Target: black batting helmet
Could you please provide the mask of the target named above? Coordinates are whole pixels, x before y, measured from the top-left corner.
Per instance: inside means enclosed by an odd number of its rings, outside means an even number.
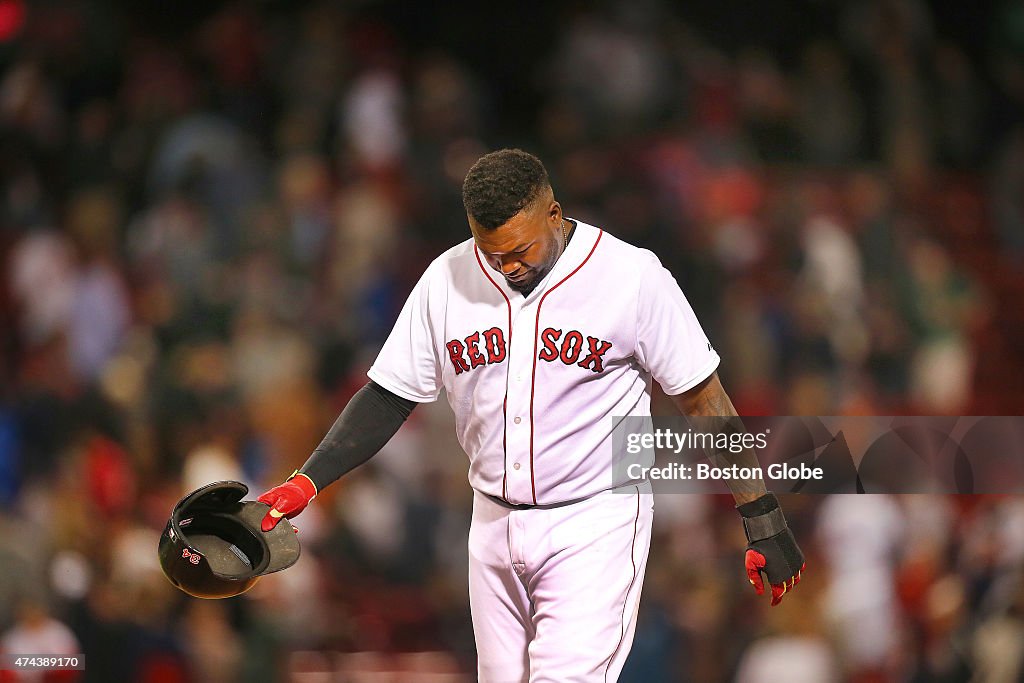
[[[262,532],[261,521],[270,507],[255,501],[241,501],[248,491],[246,484],[234,481],[222,481],[206,485],[187,495],[175,506],[159,542],[159,556],[162,569],[171,583],[192,596],[203,598],[223,598],[238,595],[250,589],[262,575],[283,570],[293,565],[299,559],[300,547],[293,526],[284,518],[270,531]]]

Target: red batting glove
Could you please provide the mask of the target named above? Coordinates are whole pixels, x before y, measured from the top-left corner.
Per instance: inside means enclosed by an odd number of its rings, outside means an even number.
[[[273,529],[282,517],[293,518],[304,510],[308,504],[318,493],[315,485],[310,478],[301,473],[296,473],[284,483],[269,490],[258,497],[258,501],[267,504],[271,508],[261,522],[261,529],[265,532]]]
[[[748,578],[759,596],[764,594],[764,584],[761,573],[766,568],[767,562],[764,554],[752,549],[747,549],[745,556],[745,565]],[[770,603],[772,607],[778,605],[786,593],[794,588],[800,581],[803,571],[806,567],[806,563],[802,563],[800,569],[786,581],[770,584],[772,598]]]

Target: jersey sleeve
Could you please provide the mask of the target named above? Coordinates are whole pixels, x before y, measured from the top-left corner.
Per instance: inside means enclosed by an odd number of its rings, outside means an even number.
[[[403,398],[420,403],[436,401],[442,386],[442,366],[437,353],[431,319],[432,297],[443,295],[436,283],[432,285],[437,265],[428,268],[409,296],[392,330],[368,373],[368,377],[382,387]]]
[[[678,395],[693,387],[711,375],[719,364],[720,358],[709,341],[688,302],[672,274],[652,255],[641,277],[637,306],[637,335],[635,353],[637,360],[654,378],[668,395]]]

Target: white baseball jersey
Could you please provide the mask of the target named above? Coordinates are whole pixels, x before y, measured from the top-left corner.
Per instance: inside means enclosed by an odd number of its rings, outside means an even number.
[[[649,416],[652,378],[670,395],[681,393],[701,382],[717,368],[719,359],[677,283],[652,252],[630,245],[593,226],[578,221],[571,240],[548,274],[527,297],[509,287],[502,275],[489,266],[471,238],[445,252],[429,266],[413,290],[368,376],[377,384],[416,403],[436,400],[443,386],[454,412],[459,440],[470,460],[469,481],[474,489],[513,504],[545,505],[587,498],[621,483],[611,479],[613,417]]]

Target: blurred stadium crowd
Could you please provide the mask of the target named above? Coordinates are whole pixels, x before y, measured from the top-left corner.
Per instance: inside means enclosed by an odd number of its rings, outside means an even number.
[[[204,682],[325,680],[299,671],[383,669],[459,674],[475,670],[465,582],[465,545],[471,497],[446,404],[421,406],[380,456],[326,492],[298,521],[306,557],[289,571],[265,579],[243,599],[215,603],[186,599],[162,579],[155,542],[175,501],[186,491],[221,477],[246,481],[255,496],[300,465],[357,387],[413,283],[433,257],[468,234],[460,196],[462,176],[478,155],[498,146],[522,146],[544,158],[565,212],[655,251],[676,275],[724,360],[720,373],[741,414],[1019,414],[1024,406],[1024,4],[886,0],[704,3],[688,9],[658,2],[526,3],[482,11],[466,1],[435,8],[384,2],[153,3],[0,2],[0,633],[0,650],[85,652],[83,681]],[[634,651],[623,680],[651,682],[1016,682],[1024,678],[1024,500],[1013,497],[868,496],[788,497],[785,507],[809,561],[799,590],[774,611],[753,597],[742,571],[743,530],[727,498],[663,495]]]

